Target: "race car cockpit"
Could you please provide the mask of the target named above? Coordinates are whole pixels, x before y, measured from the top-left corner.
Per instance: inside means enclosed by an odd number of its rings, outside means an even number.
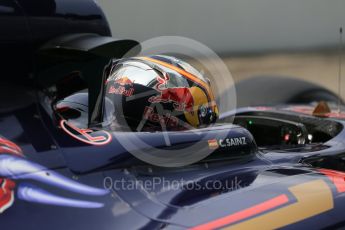
[[[91,125],[98,125],[111,130],[118,130],[119,126],[122,127],[127,126],[131,131],[152,130],[164,130],[168,131],[175,130],[187,130],[187,129],[204,127],[215,122],[218,116],[218,109],[209,82],[196,70],[192,66],[181,60],[167,56],[157,55],[158,56],[113,60],[105,67],[103,77],[105,84],[101,93],[103,98],[97,108],[102,117],[100,122]],[[57,103],[55,109],[65,117],[68,113],[73,120],[77,118],[79,125],[86,125],[88,121],[87,116],[81,115],[82,111],[86,112],[85,106],[87,102],[88,95],[82,92],[67,97]]]

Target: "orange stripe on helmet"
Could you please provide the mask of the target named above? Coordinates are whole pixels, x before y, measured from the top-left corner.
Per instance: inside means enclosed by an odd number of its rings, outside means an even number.
[[[215,99],[213,94],[208,83],[205,82],[201,80],[196,76],[176,66],[170,64],[163,61],[158,60],[153,58],[147,57],[140,57],[141,59],[158,64],[175,71],[184,76],[190,80],[196,83],[205,89],[208,96],[211,100],[213,102],[215,102]]]

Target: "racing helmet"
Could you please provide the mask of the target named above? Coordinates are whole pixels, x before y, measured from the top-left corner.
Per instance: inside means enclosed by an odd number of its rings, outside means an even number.
[[[172,56],[154,55],[156,56],[130,58],[126,59],[112,60],[105,69],[105,100],[113,102],[105,104],[105,108],[104,116],[111,114],[112,118],[106,117],[102,120],[108,121],[112,121],[110,125],[114,126],[119,125],[126,125],[132,130],[138,131],[151,129],[156,130],[177,130],[195,128],[206,126],[214,123],[217,119],[219,114],[214,95],[211,88],[209,80],[189,64]]]

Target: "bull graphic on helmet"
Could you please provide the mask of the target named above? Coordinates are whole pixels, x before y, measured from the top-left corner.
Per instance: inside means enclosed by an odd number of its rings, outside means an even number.
[[[150,97],[148,102],[155,103],[173,103],[174,108],[178,111],[184,111],[193,112],[194,102],[194,101],[190,88],[184,87],[180,87],[166,88],[166,84],[169,80],[169,76],[166,74],[162,77],[158,75],[157,78],[158,83],[156,84],[155,88],[159,93],[160,91],[160,95]]]

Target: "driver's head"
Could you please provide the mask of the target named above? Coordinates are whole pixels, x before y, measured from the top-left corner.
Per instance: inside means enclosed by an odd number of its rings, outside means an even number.
[[[218,116],[218,108],[208,80],[203,77],[197,70],[187,63],[173,57],[156,55],[158,56],[143,57],[117,60],[112,61],[107,68],[107,77],[105,91],[106,100],[112,103],[106,103],[105,110],[106,121],[113,120],[112,124],[128,125],[131,130],[174,130],[194,128],[208,125],[215,122]],[[109,116],[114,116],[110,119],[109,120]]]

